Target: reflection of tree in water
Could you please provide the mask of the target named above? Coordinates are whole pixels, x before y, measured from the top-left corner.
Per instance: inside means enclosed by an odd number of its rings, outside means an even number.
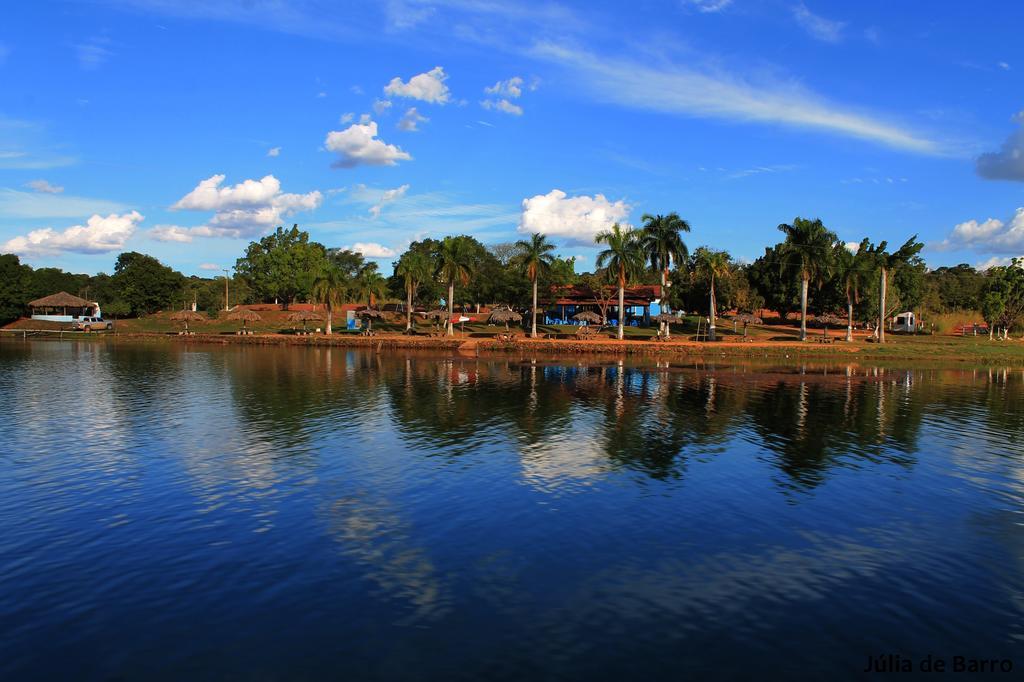
[[[359,428],[379,404],[382,363],[380,356],[369,353],[317,348],[307,349],[242,347],[226,356],[224,370],[230,377],[231,394],[241,421],[249,430],[281,447],[293,447],[299,444],[308,444],[314,435],[325,430],[336,432]]]
[[[691,448],[723,443],[728,439],[730,425],[743,407],[738,395],[729,388],[720,388],[716,376],[664,371],[655,372],[618,365],[602,368],[598,381],[591,375],[588,381],[580,383],[574,395],[578,401],[592,408],[600,417],[599,426],[605,453],[615,465],[636,469],[656,479],[675,478],[682,476]]]
[[[836,381],[810,376],[796,382],[791,378],[751,391],[745,408],[765,447],[777,455],[776,465],[797,487],[813,487],[821,483],[829,470],[837,466],[855,466],[858,459],[874,462],[888,462],[909,468],[917,461],[914,453],[925,406],[925,392],[915,390],[909,373],[900,372],[877,379],[847,377]]]

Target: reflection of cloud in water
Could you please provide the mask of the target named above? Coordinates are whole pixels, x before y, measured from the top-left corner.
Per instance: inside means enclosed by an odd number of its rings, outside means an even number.
[[[413,528],[397,513],[387,508],[388,503],[382,499],[372,500],[366,493],[344,497],[330,504],[324,510],[330,534],[340,544],[342,551],[367,567],[366,578],[374,582],[387,596],[408,603],[412,610],[405,625],[440,619],[451,610],[451,598],[426,551],[415,543]]]

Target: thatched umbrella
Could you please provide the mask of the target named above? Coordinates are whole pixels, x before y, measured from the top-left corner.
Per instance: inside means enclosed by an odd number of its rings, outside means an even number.
[[[743,335],[745,339],[747,336],[747,328],[748,324],[755,324],[759,325],[764,323],[761,317],[748,313],[742,313],[732,317],[734,323],[739,322],[743,322]]]
[[[582,311],[572,316],[573,320],[590,324],[604,324],[604,318],[600,315],[591,311]]]
[[[659,324],[666,323],[665,332],[665,339],[670,338],[671,332],[670,327],[671,323],[679,323],[680,319],[674,315],[664,312],[652,317],[651,321]]]
[[[504,323],[507,333],[509,330],[508,322],[521,322],[523,316],[507,307],[503,307],[495,309],[491,312],[488,318],[488,324],[500,323]]]
[[[847,319],[834,314],[828,313],[816,317],[815,320],[823,326],[823,338],[827,337],[827,330],[829,326],[842,326],[847,324]]]
[[[190,310],[184,310],[173,313],[169,318],[174,321],[179,321],[184,323],[184,329],[185,333],[189,333],[188,324],[190,321],[199,322],[206,318],[205,316],[197,312]]]
[[[244,333],[247,329],[247,321],[259,322],[262,319],[260,315],[254,311],[242,308],[239,308],[229,313],[226,317],[226,319],[236,321],[243,321],[243,326],[242,330]]]
[[[367,307],[355,311],[356,316],[366,320],[368,325],[367,331],[372,331],[372,320],[382,318],[383,314],[378,310]]]
[[[297,311],[289,314],[287,319],[292,322],[299,321],[303,322],[303,331],[307,331],[306,322],[312,320],[320,321],[324,319],[321,313],[313,311]]]

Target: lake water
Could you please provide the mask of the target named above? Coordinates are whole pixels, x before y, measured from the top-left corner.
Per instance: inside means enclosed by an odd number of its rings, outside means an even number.
[[[9,340],[0,350],[0,679],[547,680],[734,678],[842,679],[860,677],[869,656],[1010,658],[1017,676],[1024,667],[1024,378],[1019,369],[882,369],[844,366],[775,369],[747,365],[633,365],[593,359],[461,358],[321,349]]]

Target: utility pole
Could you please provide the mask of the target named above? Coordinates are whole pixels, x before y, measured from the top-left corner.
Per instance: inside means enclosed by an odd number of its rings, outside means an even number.
[[[229,311],[229,290],[228,269],[223,269],[224,274],[225,278],[225,311]]]

